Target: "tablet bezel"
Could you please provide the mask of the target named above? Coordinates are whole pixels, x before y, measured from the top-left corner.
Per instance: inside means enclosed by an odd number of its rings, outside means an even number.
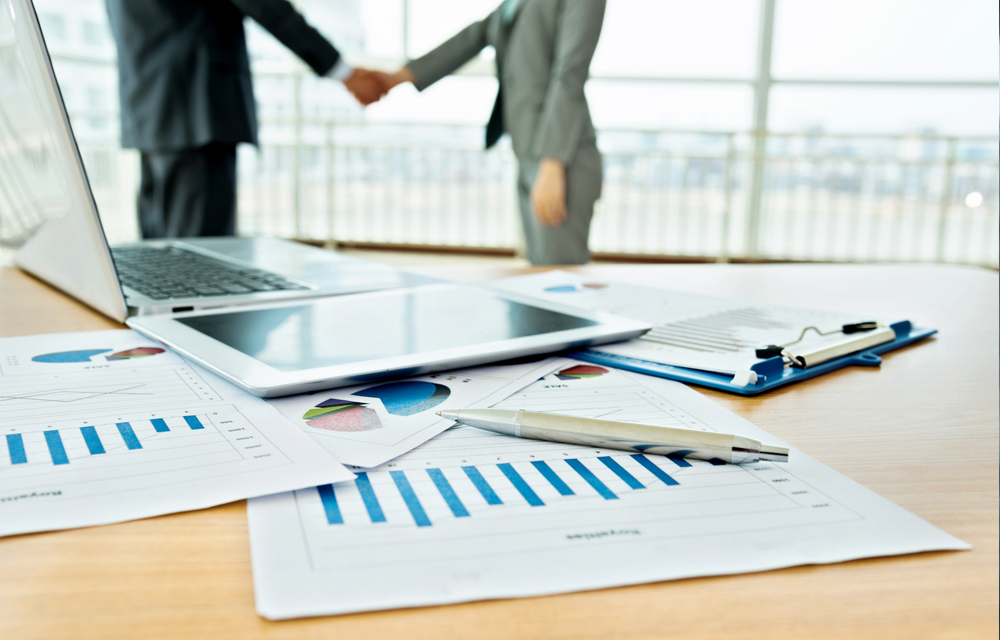
[[[126,321],[130,327],[169,346],[185,356],[249,392],[260,397],[275,397],[367,382],[374,380],[423,374],[443,370],[484,364],[517,357],[547,353],[629,339],[642,334],[650,328],[648,324],[614,315],[572,307],[528,296],[481,286],[450,283],[435,283],[409,289],[456,288],[455,295],[461,295],[461,290],[470,288],[497,298],[585,319],[597,323],[591,326],[507,339],[487,343],[294,371],[281,371],[177,320],[182,318],[231,314],[260,309],[273,309],[322,303],[326,298],[319,298],[182,313],[165,316],[137,316]],[[376,296],[405,289],[346,294],[354,296]]]

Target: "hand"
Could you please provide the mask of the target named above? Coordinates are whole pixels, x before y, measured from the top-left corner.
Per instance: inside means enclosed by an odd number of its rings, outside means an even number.
[[[379,100],[387,93],[388,89],[384,85],[381,77],[387,74],[360,68],[356,68],[349,77],[344,80],[344,85],[362,105],[367,106]]]
[[[565,165],[557,160],[549,158],[543,158],[540,163],[540,167],[532,188],[530,196],[536,219],[544,226],[555,227],[560,226],[566,217]]]

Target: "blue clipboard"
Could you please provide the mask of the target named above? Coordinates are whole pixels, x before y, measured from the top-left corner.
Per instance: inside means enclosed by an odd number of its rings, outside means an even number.
[[[780,355],[756,363],[749,368],[757,374],[757,382],[741,386],[732,383],[732,375],[675,366],[589,350],[580,351],[567,355],[580,360],[672,379],[687,383],[695,384],[745,396],[754,396],[781,386],[808,379],[852,365],[867,366],[878,366],[883,362],[879,355],[923,340],[936,333],[936,329],[916,328],[907,320],[890,325],[897,337],[893,340],[804,368],[786,366]]]

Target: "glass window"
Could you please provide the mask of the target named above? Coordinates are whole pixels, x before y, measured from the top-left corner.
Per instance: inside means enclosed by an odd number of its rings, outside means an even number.
[[[98,47],[103,45],[105,41],[105,33],[103,25],[91,20],[85,20],[83,23],[83,41],[89,46]]]
[[[66,41],[66,23],[63,16],[52,13],[46,12],[39,14],[39,21],[45,38],[48,43],[62,43]]]
[[[753,95],[749,85],[722,84],[664,83],[594,79],[587,83],[587,97],[596,128],[745,130],[750,126]]]
[[[365,35],[365,53],[370,56],[400,59],[404,58],[403,45],[403,0],[366,0],[360,3],[361,19]]]
[[[776,131],[817,131],[863,133],[931,133],[953,135],[983,135],[998,132],[998,117],[1000,113],[1000,95],[996,89],[948,89],[926,88],[817,86],[778,86],[772,87],[769,112],[769,129]]]
[[[749,78],[754,75],[759,3],[746,0],[700,0],[696,2],[676,0],[637,1],[633,0],[608,0],[601,38],[590,70],[594,76],[660,76]]]
[[[998,3],[994,0],[839,0],[835,2],[816,2],[812,0],[779,0],[776,7],[772,72],[775,78],[923,79],[942,80],[997,80],[1000,52],[997,35]]]
[[[501,4],[501,0],[409,0],[409,57],[416,57],[426,53],[470,24],[484,18]]]

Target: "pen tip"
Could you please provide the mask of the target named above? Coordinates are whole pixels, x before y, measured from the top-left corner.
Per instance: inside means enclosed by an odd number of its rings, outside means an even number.
[[[436,413],[435,411],[436,415],[441,416],[442,414],[442,412],[441,411],[437,411]]]

